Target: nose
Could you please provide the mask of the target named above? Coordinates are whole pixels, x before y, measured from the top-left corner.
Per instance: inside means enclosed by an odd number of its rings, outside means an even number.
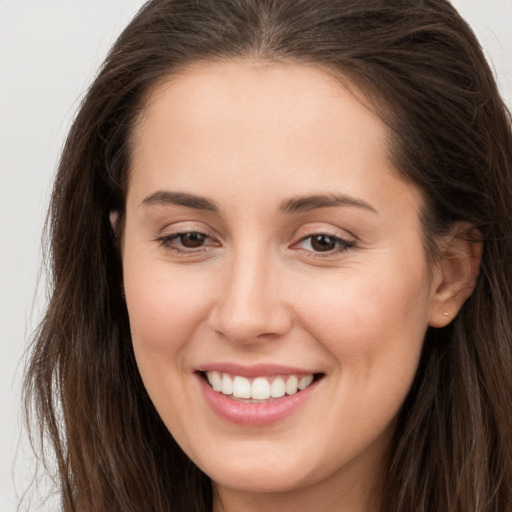
[[[217,299],[209,318],[210,327],[231,341],[237,343],[250,343],[258,341],[275,339],[285,334],[290,330],[292,323],[292,314],[283,295],[284,287],[279,275],[279,270],[276,264],[271,262],[268,254],[256,253],[252,251],[247,251],[233,257],[230,263],[225,266],[222,277],[222,283],[216,295]]]

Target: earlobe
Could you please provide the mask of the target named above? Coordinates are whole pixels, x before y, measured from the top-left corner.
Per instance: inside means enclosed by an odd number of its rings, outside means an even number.
[[[483,244],[481,234],[477,229],[470,229],[466,223],[459,223],[451,236],[443,241],[440,245],[441,256],[437,264],[437,279],[430,306],[429,325],[433,327],[443,327],[449,324],[457,315],[460,309],[473,292],[478,275],[483,249]]]

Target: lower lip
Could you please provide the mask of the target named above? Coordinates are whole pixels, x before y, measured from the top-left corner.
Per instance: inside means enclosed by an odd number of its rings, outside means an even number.
[[[214,391],[202,376],[198,375],[202,393],[211,409],[225,420],[235,424],[249,426],[260,426],[273,424],[283,420],[290,416],[304,404],[318,384],[318,381],[313,382],[309,387],[293,395],[289,395],[266,402],[256,403],[237,401],[219,392]]]

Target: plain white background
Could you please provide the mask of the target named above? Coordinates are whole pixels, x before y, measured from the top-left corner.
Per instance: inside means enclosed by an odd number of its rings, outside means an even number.
[[[0,0],[0,512],[14,512],[20,497],[33,475],[35,464],[22,429],[20,402],[20,385],[23,367],[23,355],[29,339],[41,316],[45,303],[45,286],[41,255],[41,233],[53,176],[65,135],[82,94],[93,78],[107,51],[119,33],[144,2],[140,0]],[[472,25],[496,71],[498,81],[508,105],[512,107],[512,0],[453,0],[454,4]],[[44,506],[26,501],[22,511],[56,510],[50,503]]]

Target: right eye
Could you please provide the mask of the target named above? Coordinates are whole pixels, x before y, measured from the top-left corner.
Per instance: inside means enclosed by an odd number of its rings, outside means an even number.
[[[156,240],[164,247],[180,254],[194,253],[210,245],[217,245],[217,243],[206,234],[198,231],[186,231],[158,237]]]
[[[198,232],[186,232],[188,233],[183,233],[176,236],[175,238],[183,247],[190,248],[197,248],[202,246],[208,238],[205,234]]]

